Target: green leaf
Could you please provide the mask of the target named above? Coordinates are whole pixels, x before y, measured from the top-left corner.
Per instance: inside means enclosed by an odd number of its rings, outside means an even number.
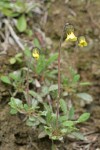
[[[68,78],[64,76],[63,79],[63,83],[65,87],[67,85],[68,87],[69,83],[69,78]]]
[[[48,111],[46,115],[46,121],[48,125],[49,125],[52,119],[52,115],[51,111]]]
[[[9,104],[11,107],[12,108],[14,109],[21,108],[22,110],[23,106],[22,101],[21,100],[17,98],[11,97]]]
[[[33,116],[29,116],[29,121],[33,121],[31,122],[35,121],[35,118]]]
[[[32,55],[32,54],[29,48],[27,47],[25,47],[24,53],[27,57],[31,57]]]
[[[51,55],[46,62],[46,67],[47,67],[52,64],[56,59],[57,61],[58,55],[58,53],[54,53],[56,54]]]
[[[37,48],[41,49],[41,46],[39,40],[36,38],[35,37],[33,41],[34,47],[38,47]]]
[[[16,58],[12,57],[9,61],[11,65],[15,64],[16,62]]]
[[[21,63],[23,60],[22,59],[17,57],[16,59],[18,63]]]
[[[26,104],[23,105],[23,106],[26,112],[27,111],[29,110],[29,106]]]
[[[49,95],[49,88],[47,86],[43,86],[42,88],[42,92],[41,96],[43,97],[47,95],[48,93]]]
[[[76,70],[75,70],[71,67],[69,67],[69,70],[72,76],[75,76],[76,72]]]
[[[54,84],[49,87],[49,92],[53,91],[58,89],[58,85],[56,84]]]
[[[37,62],[36,72],[39,76],[45,69],[46,65],[46,60],[44,55],[40,55],[40,57],[38,61]]]
[[[30,90],[29,93],[29,94],[35,98],[40,102],[42,102],[43,101],[41,95],[40,97],[39,93],[37,93],[34,91]]]
[[[32,37],[33,33],[34,32],[30,29],[28,29],[27,28],[26,33],[29,37]]]
[[[82,114],[78,119],[77,122],[80,123],[84,122],[88,120],[90,116],[90,113],[86,113]]]
[[[19,58],[23,56],[23,53],[19,53],[15,55],[15,58]]]
[[[35,99],[34,98],[31,100],[32,106],[31,104],[32,108],[33,109],[37,108],[37,106],[39,102]],[[39,107],[39,106],[38,105],[38,107]]]
[[[83,86],[91,85],[93,83],[87,82],[81,82],[80,85]]]
[[[78,139],[81,140],[85,140],[85,138],[83,134],[79,132],[73,132],[72,135]]]
[[[57,121],[57,115],[52,113],[52,122],[54,126],[56,125]]]
[[[16,12],[12,9],[14,5],[12,4],[14,3],[10,4],[12,3],[8,0],[4,0],[0,1],[0,10],[2,13],[3,14],[6,16],[13,17],[14,17],[19,15],[20,14]]]
[[[60,99],[60,104],[61,110],[65,113],[63,114],[67,114],[67,107],[66,102],[62,99]]]
[[[54,70],[48,70],[46,71],[46,75],[50,78],[55,79],[58,72],[58,70],[56,69]]]
[[[19,31],[20,32],[24,32],[26,30],[27,26],[27,24],[26,19],[24,14],[20,16],[17,21],[17,25],[16,26]]]
[[[83,100],[87,101],[89,103],[93,101],[93,100],[92,96],[86,93],[80,93],[76,95]]]
[[[42,124],[46,124],[46,122],[42,117],[38,117],[38,119]]]
[[[26,122],[26,125],[30,126],[34,126],[34,122],[33,122],[28,119]]]
[[[77,73],[76,76],[75,74],[72,82],[75,83],[79,81],[80,77],[79,73],[78,75]]]
[[[14,15],[13,11],[9,9],[5,8],[4,9],[3,7],[2,12],[5,16],[9,16],[9,17]]]
[[[4,1],[0,1],[0,8],[10,8],[10,5],[9,0],[2,0]]]
[[[47,112],[49,111],[52,112],[52,107],[49,107],[51,106],[46,103],[43,103],[44,107]]]
[[[68,132],[68,128],[63,128],[62,130],[61,128],[61,133],[63,133],[64,134]]]
[[[66,116],[61,116],[60,115],[59,120],[61,123],[66,121],[67,120],[67,116],[65,115]]]
[[[69,111],[69,117],[67,117],[71,120],[74,119],[74,107],[72,106]]]
[[[19,70],[17,71],[15,71],[11,73],[9,73],[9,77],[16,81],[22,80],[21,79],[21,71]]]
[[[7,84],[11,84],[11,82],[8,76],[1,76],[1,81]]]
[[[72,121],[66,121],[62,123],[64,125],[62,126],[70,127],[74,126],[74,122]]]
[[[12,115],[17,114],[18,111],[15,109],[11,109],[10,112]]]
[[[22,103],[22,101],[17,98],[14,98],[14,100],[16,105],[21,107]]]

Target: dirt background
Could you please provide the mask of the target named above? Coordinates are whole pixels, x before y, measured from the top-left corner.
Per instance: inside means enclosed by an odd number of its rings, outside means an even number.
[[[66,67],[68,62],[76,68],[78,72],[81,76],[81,80],[88,81],[92,82],[92,86],[84,89],[84,91],[88,91],[93,97],[93,102],[81,109],[84,111],[88,110],[91,114],[91,117],[88,122],[80,126],[81,129],[89,140],[89,142],[80,141],[74,140],[67,138],[64,139],[64,143],[56,142],[57,150],[100,150],[100,10],[100,0],[72,0],[54,0],[45,2],[44,9],[47,13],[47,19],[44,25],[40,22],[41,28],[46,35],[46,36],[50,37],[53,42],[52,51],[57,51],[57,50],[62,28],[65,22],[70,22],[75,26],[76,34],[79,35],[86,35],[89,44],[87,48],[82,49],[76,48],[72,45],[71,48],[68,44],[67,48],[64,42],[62,46],[64,50],[62,53],[62,70],[67,74],[65,70],[65,65]],[[35,131],[29,127],[26,126],[19,116],[11,116],[9,113],[9,108],[8,104],[9,98],[9,92],[7,88],[0,82],[0,150],[51,150],[51,141],[47,138],[41,139],[43,140],[37,139],[37,131]],[[14,48],[12,47],[6,52],[8,53],[0,56],[0,74],[9,72],[11,69],[8,62],[9,58],[15,54]],[[67,50],[70,49],[69,54]]]

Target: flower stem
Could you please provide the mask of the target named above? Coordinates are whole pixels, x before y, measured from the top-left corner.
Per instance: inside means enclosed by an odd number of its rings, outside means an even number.
[[[30,68],[30,64],[27,59],[27,64],[28,62],[27,67],[26,82],[26,100],[28,105],[31,105],[31,102],[29,92],[29,74]],[[31,63],[31,60],[30,61]]]
[[[27,97],[26,102],[27,100],[28,105],[30,105],[30,101],[29,92],[29,66],[28,68],[26,78],[26,91]]]
[[[57,107],[57,113],[56,111],[57,115],[57,126],[58,128],[58,124],[59,110],[59,105],[61,93],[61,75],[60,71],[61,65],[60,66],[61,62],[60,64],[61,58],[61,47],[63,40],[65,32],[66,26],[69,24],[65,24],[63,28],[60,40],[59,44],[58,57],[58,94]]]

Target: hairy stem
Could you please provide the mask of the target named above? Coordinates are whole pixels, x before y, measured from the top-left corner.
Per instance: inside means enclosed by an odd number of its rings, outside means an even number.
[[[26,90],[27,100],[26,100],[29,106],[30,104],[29,91],[29,66],[28,68],[26,78]]]
[[[31,104],[29,92],[29,72],[30,66],[28,61],[28,65],[26,77],[26,100],[28,105],[30,105]]]
[[[58,125],[59,110],[59,104],[61,93],[61,76],[60,69],[61,65],[60,67],[61,53],[61,47],[63,40],[65,32],[66,26],[68,24],[65,24],[63,28],[60,40],[59,44],[58,57],[58,94],[57,107],[57,127]]]

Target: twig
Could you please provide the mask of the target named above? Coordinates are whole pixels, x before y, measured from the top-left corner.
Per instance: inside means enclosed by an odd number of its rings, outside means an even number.
[[[29,64],[28,67],[26,78],[26,90],[27,96],[26,100],[28,104],[29,105],[30,105],[30,101],[29,90]]]
[[[33,143],[31,137],[29,136],[30,143],[36,150],[40,150],[39,149],[35,143]]]
[[[96,131],[92,131],[85,133],[84,136],[85,136],[97,133]]]
[[[24,51],[24,47],[22,43],[20,42],[19,38],[14,31],[8,20],[4,19],[4,22],[8,28],[13,38],[20,48]]]

